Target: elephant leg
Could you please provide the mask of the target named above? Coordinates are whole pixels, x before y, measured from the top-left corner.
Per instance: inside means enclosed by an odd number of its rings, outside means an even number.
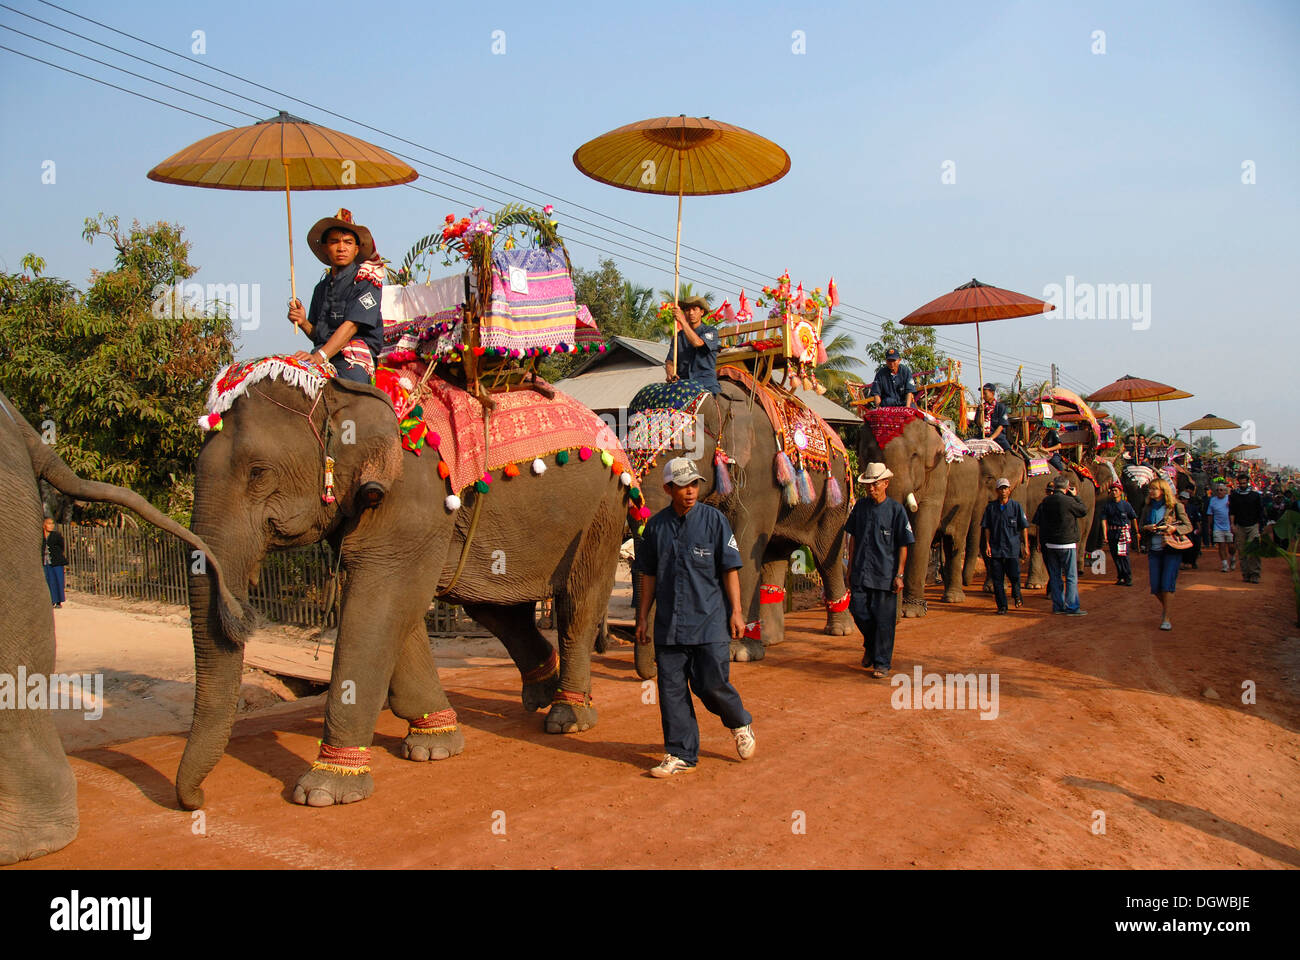
[[[730,640],[730,656],[733,661],[744,662],[762,660],[765,655],[765,647],[761,632],[762,613],[760,582],[769,537],[765,534],[755,538],[752,547],[747,548],[747,544],[738,536],[742,558],[753,558],[738,570],[741,602],[746,605],[746,631],[740,640]]]
[[[833,636],[846,636],[854,633],[854,624],[848,610],[848,596],[843,559],[843,535],[842,530],[836,534],[829,549],[816,558],[817,568],[823,584],[824,595],[823,599],[827,608],[827,621],[823,633]]]
[[[411,625],[421,621],[427,602],[407,584],[433,581],[433,573],[420,577],[417,570],[401,576],[367,558],[349,565],[325,714],[325,729],[319,753],[310,770],[299,779],[292,796],[293,802],[317,807],[363,800],[375,791],[370,768],[370,748],[378,715],[383,706],[403,646],[412,630]]]
[[[778,644],[784,640],[784,591],[789,563],[783,556],[765,562],[761,568],[760,579],[760,588],[759,627],[760,640],[764,646]]]
[[[408,721],[410,725],[402,746],[402,757],[418,762],[445,759],[462,752],[464,748],[464,737],[455,713],[440,683],[423,620],[409,632],[400,652],[389,687],[389,705],[394,714]]]
[[[531,601],[512,605],[464,604],[466,612],[500,639],[518,668],[522,679],[521,699],[524,709],[530,712],[543,708],[551,703],[560,685],[560,655],[536,626],[535,603]]]
[[[944,536],[943,565],[944,590],[943,601],[947,603],[962,603],[965,598],[962,586],[962,579],[965,554],[964,536]]]
[[[562,589],[555,596],[556,627],[560,656],[559,686],[545,720],[545,730],[549,733],[580,733],[597,725],[597,712],[591,700],[591,657],[596,637],[607,614],[609,599],[612,594],[624,519],[606,504],[606,509],[599,511],[585,532],[570,566]]]
[[[26,710],[0,709],[0,865],[40,857],[61,849],[74,840],[79,830],[76,782],[61,745],[50,711],[46,709]],[[15,686],[13,692],[16,697],[26,697],[28,692]]]
[[[1025,589],[1038,590],[1045,589],[1047,582],[1047,575],[1042,553],[1031,541],[1031,551],[1028,566],[1028,576],[1025,585]]]
[[[938,505],[923,501],[911,519],[915,541],[914,545],[909,549],[904,572],[904,593],[901,614],[902,618],[917,618],[927,616],[927,607],[925,597],[925,588],[930,565],[931,545],[938,524],[939,514]]]

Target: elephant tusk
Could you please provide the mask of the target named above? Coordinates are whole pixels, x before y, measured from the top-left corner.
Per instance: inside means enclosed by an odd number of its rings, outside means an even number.
[[[905,502],[910,512],[916,512],[918,508],[918,504],[914,494],[915,493],[909,492],[905,498]]]

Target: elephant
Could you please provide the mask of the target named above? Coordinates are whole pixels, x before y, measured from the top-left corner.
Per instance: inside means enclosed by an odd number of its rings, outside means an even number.
[[[232,635],[242,635],[244,611],[228,590],[219,566],[200,539],[128,488],[80,479],[17,411],[6,396],[0,392],[0,488],[7,492],[0,500],[0,568],[6,588],[0,592],[0,620],[6,627],[0,642],[0,676],[11,682],[22,671],[30,681],[48,681],[55,669],[55,627],[49,593],[41,569],[43,507],[37,480],[44,480],[65,495],[79,500],[112,503],[132,510],[148,522],[184,540],[207,558],[204,582],[215,577],[218,600],[213,609]],[[39,857],[63,848],[75,838],[79,829],[76,782],[60,742],[50,709],[0,709],[0,865]],[[29,689],[15,689],[16,696],[26,696]]]
[[[549,733],[575,733],[594,727],[598,717],[591,703],[590,655],[613,585],[625,521],[625,489],[602,457],[544,453],[525,474],[507,465],[495,483],[449,498],[437,453],[405,449],[393,401],[385,391],[367,384],[318,377],[317,393],[270,376],[237,394],[202,448],[197,460],[193,528],[220,558],[242,601],[268,551],[327,540],[344,570],[338,631],[319,757],[292,790],[293,802],[317,807],[363,800],[375,790],[367,754],[385,698],[395,714],[411,723],[400,754],[413,761],[443,760],[463,751],[464,739],[432,658],[423,618],[434,595],[459,605],[501,640],[523,676],[521,698],[526,711],[550,706],[543,727]],[[203,805],[202,782],[226,750],[236,709],[244,651],[214,615],[204,584],[190,580],[196,675],[194,720],[175,780],[178,800],[188,810]],[[559,651],[536,629],[535,603],[553,594]],[[576,402],[554,395],[537,416],[549,418],[576,408]]]
[[[734,380],[722,379],[720,392],[706,397],[696,416],[706,438],[717,439],[688,448],[684,437],[674,437],[672,446],[658,452],[642,472],[642,489],[650,511],[662,510],[670,502],[661,482],[663,465],[675,456],[691,456],[702,476],[700,500],[722,511],[732,527],[745,566],[739,571],[741,602],[746,604],[747,636],[731,642],[731,657],[738,662],[763,660],[766,647],[784,640],[783,604],[764,601],[762,586],[783,588],[791,555],[799,546],[807,546],[822,581],[827,607],[826,635],[844,636],[852,631],[842,559],[844,526],[850,512],[847,459],[837,449],[830,447],[830,472],[841,492],[836,504],[826,474],[808,470],[815,494],[814,502],[787,506],[773,466],[779,448],[775,430],[763,406]],[[656,676],[651,645],[638,645],[636,661],[638,674],[647,679]],[[719,447],[735,462],[726,467],[734,489],[724,495],[715,454]]]

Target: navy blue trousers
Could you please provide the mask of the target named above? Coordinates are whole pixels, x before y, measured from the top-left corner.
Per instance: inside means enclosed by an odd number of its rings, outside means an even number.
[[[46,565],[44,571],[46,580],[51,596],[52,604],[60,604],[66,601],[65,590],[65,567],[61,565],[51,566]]]
[[[1018,602],[1022,600],[1021,589],[1019,557],[995,557],[985,557],[988,577],[992,580],[997,609],[1008,610],[1008,604],[1005,587],[1004,576],[1011,581],[1013,599]]]
[[[851,593],[850,612],[863,638],[864,651],[870,655],[874,668],[888,671],[892,664],[897,612],[898,593],[888,590],[853,588]]]
[[[695,695],[708,710],[719,717],[727,728],[732,729],[749,725],[753,718],[744,707],[739,693],[729,681],[730,653],[729,642],[687,645],[655,645],[659,704],[666,752],[693,766],[698,763],[699,733],[691,693]]]

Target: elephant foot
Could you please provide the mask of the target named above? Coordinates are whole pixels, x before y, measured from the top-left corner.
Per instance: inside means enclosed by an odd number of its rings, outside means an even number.
[[[555,700],[545,718],[545,729],[548,734],[567,734],[584,732],[597,724],[597,711],[589,702],[581,703],[568,700]],[[576,695],[560,692],[564,696],[574,696]]]
[[[373,779],[369,771],[344,773],[314,765],[313,769],[304,774],[297,782],[292,798],[295,804],[319,807],[356,802],[367,798],[373,794],[374,788]]]
[[[945,589],[943,595],[943,602],[957,604],[963,603],[965,599],[965,595],[963,591],[960,587],[954,585]]]
[[[412,730],[402,742],[402,758],[417,762],[446,759],[463,752],[465,744],[462,730],[457,726],[454,730],[428,733]]]
[[[925,617],[928,612],[927,601],[923,598],[915,600],[904,598],[902,602],[902,607],[901,616],[906,619],[921,618]]]
[[[834,613],[829,616],[824,631],[824,635],[835,636],[845,636],[852,635],[854,631],[854,625],[850,616],[846,613]]]
[[[522,687],[521,698],[524,709],[529,712],[534,712],[550,705],[559,689],[559,678],[558,673],[550,677],[536,682],[525,682]]]
[[[57,851],[71,843],[77,836],[79,823],[75,806],[69,815],[41,825],[29,825],[32,818],[26,818],[22,826],[11,831],[0,829],[0,867],[21,861],[36,859]]]
[[[1025,584],[1025,590],[1042,590],[1046,588],[1047,584],[1046,579],[1040,580],[1031,579]]]
[[[731,640],[730,645],[730,659],[735,662],[745,662],[762,660],[765,656],[765,645],[762,641],[748,638],[744,638],[740,640]]]

